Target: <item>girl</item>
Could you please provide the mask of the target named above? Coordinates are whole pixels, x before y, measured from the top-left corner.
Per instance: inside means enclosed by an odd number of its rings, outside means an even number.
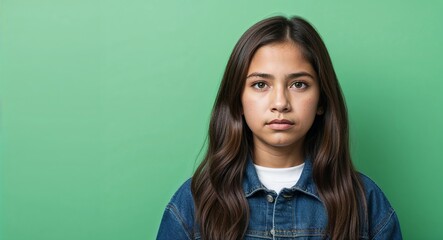
[[[301,18],[272,17],[259,22],[246,31],[236,45],[230,57],[217,96],[210,121],[208,149],[204,159],[191,179],[184,183],[166,207],[157,238],[161,240],[194,239],[216,240],[265,239],[402,239],[396,214],[379,188],[367,177],[356,172],[352,164],[349,149],[347,112],[342,94],[327,50],[319,35],[311,25]]]

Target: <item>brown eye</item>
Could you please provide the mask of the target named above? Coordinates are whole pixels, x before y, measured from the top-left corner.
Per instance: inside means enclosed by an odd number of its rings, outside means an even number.
[[[294,82],[292,86],[298,89],[302,89],[307,87],[307,85],[303,82]]]
[[[256,82],[258,83],[254,83],[252,86],[255,88],[259,89],[263,89],[268,85],[266,83],[262,82]]]

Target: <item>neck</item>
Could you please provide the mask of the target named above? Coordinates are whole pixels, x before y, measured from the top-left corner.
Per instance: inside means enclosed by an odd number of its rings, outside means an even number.
[[[303,149],[301,145],[294,146],[280,147],[268,146],[258,143],[254,143],[254,163],[258,165],[266,167],[279,168],[284,168],[296,166],[301,164],[304,162],[304,158]]]

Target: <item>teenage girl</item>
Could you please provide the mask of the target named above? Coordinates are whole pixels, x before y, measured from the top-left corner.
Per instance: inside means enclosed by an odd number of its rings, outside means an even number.
[[[208,148],[204,159],[191,179],[184,183],[172,198],[164,213],[157,239],[164,240],[198,239],[211,240],[264,239],[402,239],[397,215],[380,189],[367,177],[357,172],[351,161],[349,146],[349,131],[347,113],[343,96],[326,47],[319,35],[309,23],[301,18],[272,17],[259,22],[246,31],[236,45],[229,59],[217,96],[210,121]]]

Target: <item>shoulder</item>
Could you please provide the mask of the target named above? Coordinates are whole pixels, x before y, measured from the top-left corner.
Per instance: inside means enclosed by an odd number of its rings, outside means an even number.
[[[190,221],[191,219],[193,223],[194,215],[194,203],[192,194],[191,189],[191,185],[192,179],[189,179],[183,183],[175,193],[168,204],[166,208],[173,212],[178,217],[183,218],[182,220],[186,222]]]
[[[192,197],[191,186],[192,179],[190,178],[183,183],[174,194],[172,197],[170,202],[178,204],[183,201],[192,201]]]
[[[368,232],[371,239],[387,239],[386,236],[390,236],[389,239],[397,239],[401,239],[401,236],[398,219],[395,211],[385,195],[378,185],[374,181],[364,174],[360,173],[360,178],[363,185],[366,197],[367,208],[368,222]]]
[[[368,204],[377,205],[381,207],[391,208],[391,206],[382,190],[380,188],[374,181],[367,176],[361,173],[359,173],[360,178],[363,184],[366,196],[366,201],[367,199]]]
[[[167,205],[164,212],[157,237],[157,239],[193,239],[194,233],[194,203],[191,190],[191,179],[186,180],[181,186],[175,193]]]

